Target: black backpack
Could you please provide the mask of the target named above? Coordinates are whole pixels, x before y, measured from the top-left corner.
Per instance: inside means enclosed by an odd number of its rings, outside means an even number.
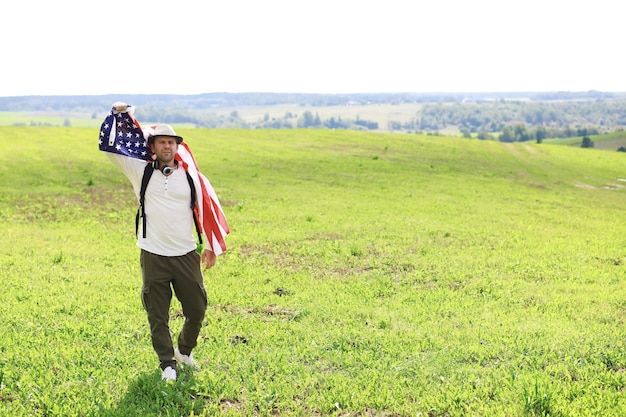
[[[145,198],[145,194],[148,183],[155,169],[156,161],[153,163],[147,163],[143,175],[141,184],[139,200],[140,206],[137,211],[135,222],[136,228],[136,236],[138,233],[139,218],[142,217],[142,222],[143,238],[146,238],[146,227]],[[197,196],[195,186],[193,180],[188,172],[185,170],[186,175],[191,191],[190,208],[192,211],[194,222],[200,245],[203,243],[198,221],[194,208]]]

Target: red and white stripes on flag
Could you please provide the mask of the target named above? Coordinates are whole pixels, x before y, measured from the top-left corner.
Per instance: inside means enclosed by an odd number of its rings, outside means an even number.
[[[178,147],[178,151],[175,157],[183,167],[191,176],[194,181],[197,190],[202,190],[198,197],[198,201],[194,209],[205,240],[213,251],[217,256],[226,251],[226,246],[224,238],[230,231],[228,225],[217,196],[209,181],[199,170],[196,162],[187,144],[183,141]]]

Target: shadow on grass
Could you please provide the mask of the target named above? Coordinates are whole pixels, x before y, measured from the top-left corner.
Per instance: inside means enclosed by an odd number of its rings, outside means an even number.
[[[160,370],[140,376],[130,384],[125,395],[114,408],[96,411],[93,415],[98,417],[151,416],[187,416],[193,414],[199,414],[204,408],[206,399],[197,395],[196,383],[193,371],[188,369],[179,370],[178,380],[173,383],[168,383],[162,380]]]

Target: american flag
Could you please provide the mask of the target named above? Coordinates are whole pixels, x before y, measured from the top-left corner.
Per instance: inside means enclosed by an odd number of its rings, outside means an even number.
[[[189,173],[195,184],[199,199],[194,209],[204,240],[215,254],[219,255],[226,251],[225,236],[231,233],[216,193],[207,178],[200,172],[195,159],[188,145],[183,141],[178,147],[178,151],[175,157],[183,168]],[[142,128],[133,115],[133,107],[129,107],[127,112],[117,112],[113,109],[108,113],[101,126],[99,141],[99,149],[106,152],[110,152],[144,160],[148,163],[152,161],[152,155],[146,140],[152,135],[156,126],[151,126],[146,129]]]
[[[148,146],[141,127],[133,116],[132,111],[116,113],[113,108],[108,114],[102,124],[100,132],[99,147],[100,151],[106,151],[144,160],[150,160],[152,155]]]

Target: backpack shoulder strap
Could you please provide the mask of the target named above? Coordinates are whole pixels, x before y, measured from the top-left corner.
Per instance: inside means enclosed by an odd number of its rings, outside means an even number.
[[[146,238],[146,224],[145,207],[144,203],[145,199],[145,195],[148,183],[152,175],[154,168],[152,163],[147,163],[144,172],[142,179],[140,190],[139,200],[140,206],[137,211],[135,222],[136,228],[136,236],[138,232],[139,218],[142,217],[142,224],[143,238]]]
[[[200,245],[202,245],[203,241],[196,212],[194,209],[196,204],[197,194],[195,186],[193,180],[191,176],[187,170],[185,171],[190,188],[191,194],[191,198],[190,207],[192,211],[193,218]]]

